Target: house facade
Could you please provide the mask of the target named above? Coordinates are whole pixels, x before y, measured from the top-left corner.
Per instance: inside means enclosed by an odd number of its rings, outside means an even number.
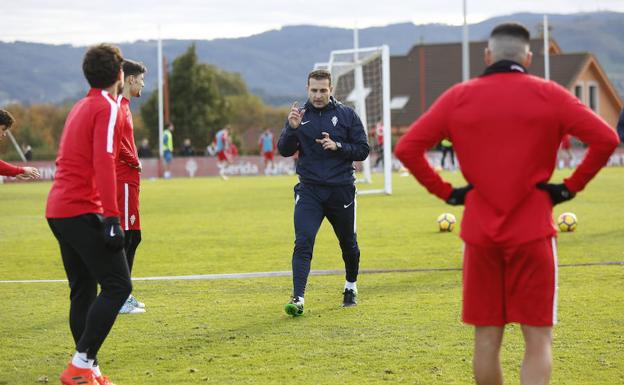
[[[401,135],[406,131],[411,123],[427,110],[442,93],[453,85],[462,81],[462,48],[461,43],[415,45],[405,56],[391,56],[391,107],[393,135]],[[615,128],[623,105],[622,99],[593,54],[587,52],[581,53],[563,53],[555,41],[551,40],[549,48],[550,58],[550,78],[570,91]],[[470,43],[470,74],[471,78],[481,75],[486,67],[483,59],[487,41]],[[542,39],[535,39],[530,42],[534,60],[528,71],[533,75],[544,77],[544,44]]]

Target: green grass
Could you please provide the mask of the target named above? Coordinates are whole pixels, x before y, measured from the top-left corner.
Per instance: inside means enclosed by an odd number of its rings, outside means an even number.
[[[471,384],[472,328],[460,323],[461,273],[457,271],[369,274],[359,277],[360,303],[356,308],[339,308],[343,276],[311,276],[306,297],[306,315],[293,319],[282,312],[291,290],[291,278],[199,281],[136,281],[135,294],[149,306],[147,314],[120,317],[100,354],[101,364],[118,385],[233,384]],[[289,270],[293,243],[292,210],[294,177],[260,178],[250,178],[144,181],[141,193],[143,240],[137,254],[134,276],[155,276]],[[559,324],[555,329],[553,384],[608,385],[624,383],[624,346],[622,308],[624,301],[624,274],[622,266],[589,266],[560,268]],[[395,177],[395,195],[358,197],[358,233],[362,255],[361,269],[457,268],[461,267],[461,242],[456,233],[437,233],[435,219],[441,212],[450,212],[461,218],[461,208],[449,207],[428,194],[411,178]],[[28,385],[45,376],[53,383],[74,350],[67,322],[69,288],[61,283],[0,284],[0,384]],[[49,184],[0,185],[0,280],[65,278],[58,249],[43,217]],[[578,232],[559,236],[559,263],[589,263],[624,260],[622,169],[607,169],[576,199],[556,208],[555,213],[574,211],[579,219]],[[314,269],[342,269],[339,247],[330,226],[324,222],[315,246]],[[509,326],[502,355],[507,383],[518,383],[518,370],[523,348],[518,326]],[[447,173],[445,177],[460,185],[460,175]]]

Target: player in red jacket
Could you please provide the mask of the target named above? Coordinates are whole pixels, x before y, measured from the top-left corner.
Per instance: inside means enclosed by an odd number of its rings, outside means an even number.
[[[40,177],[38,169],[31,167],[19,167],[0,160],[0,176],[10,176],[25,180],[30,179],[36,179]],[[7,131],[10,129],[14,122],[14,118],[8,111],[0,109],[0,141],[7,135]]]
[[[60,378],[63,385],[95,385],[111,384],[109,380],[93,369],[98,352],[112,327],[120,309],[131,293],[132,287],[127,263],[123,252],[124,233],[120,224],[116,193],[115,159],[118,153],[121,134],[121,116],[116,98],[123,85],[122,54],[118,47],[102,44],[89,48],[83,60],[83,72],[91,88],[86,97],[76,103],[67,117],[63,131],[56,161],[56,175],[47,200],[46,216],[50,227],[60,246],[61,254],[70,287],[70,327],[76,346],[76,353]],[[101,289],[98,295],[98,283]]]
[[[618,144],[617,134],[605,122],[565,89],[556,84],[525,73],[533,58],[529,48],[529,31],[517,23],[503,23],[492,31],[485,54],[487,68],[483,76],[455,86],[444,93],[424,115],[417,120],[396,147],[396,155],[428,191],[452,205],[466,204],[460,233],[465,243],[463,277],[463,322],[475,325],[474,373],[477,384],[503,384],[499,355],[505,323],[520,323],[526,344],[526,349],[521,371],[521,384],[548,384],[552,368],[552,327],[556,322],[557,284],[556,233],[552,218],[553,205],[572,199],[603,167]],[[468,186],[455,189],[434,171],[425,158],[425,152],[445,137],[452,141]],[[555,167],[558,147],[565,134],[572,134],[588,145],[587,155],[569,178],[558,184],[549,183]]]
[[[116,163],[117,185],[117,198],[120,214],[121,224],[125,234],[125,242],[124,249],[130,273],[131,274],[136,250],[141,240],[141,232],[139,212],[139,198],[141,165],[135,144],[132,115],[130,108],[130,102],[133,97],[140,97],[144,84],[144,76],[146,69],[143,64],[125,58],[123,64],[124,78],[124,85],[122,93],[118,98],[120,106],[120,112],[122,124],[122,130],[119,155]],[[145,313],[145,305],[139,301],[131,294],[119,312],[123,314]]]

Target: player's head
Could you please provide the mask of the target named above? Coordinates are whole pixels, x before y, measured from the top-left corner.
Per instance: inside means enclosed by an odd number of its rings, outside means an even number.
[[[167,128],[169,131],[173,132],[175,128],[173,124],[174,123],[169,122],[171,123],[168,123]]]
[[[122,67],[124,74],[124,92],[128,96],[136,97],[140,97],[142,90],[144,86],[144,75],[146,72],[146,68],[143,63],[127,59],[124,59]]]
[[[487,65],[490,65],[501,60],[510,60],[523,65],[526,67],[530,65],[532,57],[529,47],[530,43],[530,34],[528,30],[524,25],[514,22],[507,22],[498,25],[492,30],[485,53],[485,60]]]
[[[108,44],[100,44],[90,48],[85,55],[83,61],[83,73],[89,84],[92,88],[105,89],[117,85],[117,89],[122,88],[124,79],[122,65],[123,59],[121,51],[118,47]]]
[[[0,138],[2,138],[6,135],[6,131],[11,128],[15,120],[11,114],[7,111],[2,109],[0,109]]]
[[[314,70],[308,74],[307,85],[308,99],[315,108],[324,108],[328,103],[333,90],[331,82],[331,74],[328,70]]]

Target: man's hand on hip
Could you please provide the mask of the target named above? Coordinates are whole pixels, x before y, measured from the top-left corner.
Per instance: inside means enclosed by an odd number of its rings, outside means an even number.
[[[550,196],[553,206],[566,201],[570,200],[574,198],[576,194],[568,189],[564,183],[559,184],[543,183],[544,182],[536,184],[538,188],[547,192]]]
[[[460,205],[464,205],[465,201],[466,195],[473,187],[473,186],[469,184],[465,186],[460,188],[453,188],[452,192],[446,201],[447,204],[455,206]]]

